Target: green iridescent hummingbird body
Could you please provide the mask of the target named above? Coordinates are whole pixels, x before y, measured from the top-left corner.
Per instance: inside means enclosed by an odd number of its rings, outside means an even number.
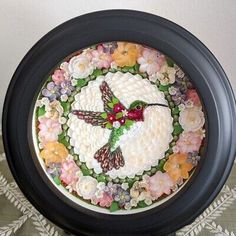
[[[85,122],[95,126],[99,126],[103,128],[111,129],[112,131],[108,141],[105,145],[95,152],[94,157],[101,165],[103,172],[111,171],[113,168],[118,169],[125,164],[121,148],[117,146],[117,142],[124,133],[125,130],[129,130],[132,125],[136,122],[140,121],[144,121],[144,111],[148,106],[152,106],[156,105],[160,106],[169,107],[165,104],[153,103],[149,104],[143,101],[139,100],[134,101],[130,104],[129,108],[126,108],[113,93],[107,83],[104,80],[100,86],[101,96],[104,106],[104,112],[98,112],[79,110],[75,110],[71,112],[80,119],[84,120]]]

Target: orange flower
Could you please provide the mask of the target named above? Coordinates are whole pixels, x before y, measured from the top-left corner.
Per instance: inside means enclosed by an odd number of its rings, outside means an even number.
[[[168,160],[167,161],[164,166],[164,169],[175,182],[177,182],[180,178],[187,179],[189,178],[189,172],[193,167],[193,165],[192,164],[187,162],[187,154],[180,154],[177,153],[170,155]]]
[[[126,66],[134,66],[139,55],[139,51],[137,45],[132,43],[121,42],[117,42],[118,46],[112,55],[113,60],[115,61],[117,65],[121,67]]]
[[[46,143],[44,148],[41,152],[40,155],[45,161],[45,163],[48,167],[49,163],[60,163],[65,160],[65,159],[68,155],[68,151],[64,145],[58,142],[48,142],[49,143]]]

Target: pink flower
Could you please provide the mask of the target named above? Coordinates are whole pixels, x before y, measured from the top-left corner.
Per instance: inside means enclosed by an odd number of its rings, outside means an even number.
[[[103,68],[109,68],[112,61],[112,58],[110,54],[108,53],[104,53],[103,48],[103,46],[99,45],[97,48],[97,50],[93,50],[92,53],[92,57],[93,55],[92,61],[96,66],[96,67],[100,69]]]
[[[62,164],[61,169],[61,173],[60,178],[64,183],[68,185],[73,183],[77,182],[79,177],[78,178],[77,172],[81,170],[79,168],[73,160],[68,160],[70,161],[64,161]]]
[[[103,196],[102,198],[98,198],[97,201],[101,207],[110,207],[111,203],[112,205],[113,200],[114,200],[112,196],[105,192],[104,191]]]
[[[65,82],[65,75],[64,77],[65,71],[58,69],[56,70],[55,70],[53,75],[52,76],[52,80],[54,81],[56,85],[60,85],[64,80]]]
[[[61,125],[58,121],[58,120],[48,118],[44,117],[39,117],[39,119],[38,119],[40,123],[38,127],[40,131],[39,130],[38,136],[39,134],[39,138],[42,143],[54,141],[57,141],[58,137],[58,136],[62,131]]]
[[[141,55],[138,59],[137,61],[140,65],[139,71],[143,73],[146,72],[148,73],[148,75],[152,75],[159,71],[165,59],[163,55],[158,55],[157,51],[152,49],[144,48]]]
[[[201,147],[202,138],[200,133],[198,132],[183,132],[180,136],[178,142],[177,140],[176,146],[178,149],[180,153],[187,153],[197,151],[199,151],[200,145]]]
[[[199,106],[201,105],[201,102],[199,97],[195,89],[191,89],[187,91],[187,99],[190,99],[193,103],[194,105]]]
[[[162,173],[161,171],[157,171],[156,174],[148,178],[148,182],[150,194],[151,194],[152,200],[156,200],[157,199],[164,194],[170,195],[169,194],[171,193],[171,189],[174,185],[174,183],[173,181],[167,173]]]

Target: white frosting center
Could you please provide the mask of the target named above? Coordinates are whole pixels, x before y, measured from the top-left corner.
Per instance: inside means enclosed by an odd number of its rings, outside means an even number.
[[[115,145],[120,147],[124,156],[125,165],[117,170],[114,169],[106,173],[112,178],[118,177],[123,178],[128,177],[133,178],[136,174],[141,175],[144,170],[150,170],[152,166],[157,165],[160,159],[164,157],[165,151],[169,149],[169,144],[172,139],[172,130],[173,132],[171,112],[169,108],[157,106],[153,106],[147,108],[144,112],[144,121],[135,123],[120,139]],[[82,88],[80,93],[75,96],[75,100],[71,109],[93,111],[103,111],[103,103],[99,86],[105,80],[115,95],[127,109],[134,100],[141,100],[150,103],[158,103],[167,104],[163,93],[159,91],[155,85],[153,85],[147,80],[138,75],[133,75],[129,73],[115,72],[117,73],[109,73],[104,76],[100,76],[95,80],[90,82],[87,86]],[[79,155],[81,161],[86,163],[89,168],[93,168],[97,174],[102,173],[100,165],[94,157],[95,152],[108,142],[111,130],[88,124],[78,118],[70,113],[68,123],[68,134],[70,137],[70,143],[74,148],[75,153]]]

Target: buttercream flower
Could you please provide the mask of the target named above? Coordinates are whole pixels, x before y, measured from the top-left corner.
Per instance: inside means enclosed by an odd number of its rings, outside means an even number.
[[[72,183],[72,182],[76,182],[78,181],[78,177],[77,172],[81,170],[79,168],[73,160],[67,161],[67,160],[63,162],[61,166],[61,173],[60,178],[64,183],[68,185]]]
[[[100,69],[103,68],[109,68],[112,61],[112,58],[110,54],[108,53],[104,53],[103,46],[99,45],[97,48],[97,50],[93,50],[92,53],[92,57],[93,55],[92,61],[95,66]]]
[[[97,187],[98,181],[94,178],[90,176],[84,176],[80,177],[78,182],[76,184],[76,190],[79,196],[83,197],[86,200],[90,199],[95,196],[94,195],[97,189]]]
[[[116,129],[120,127],[120,122],[118,121],[114,121],[113,123],[113,127],[116,128]]]
[[[149,192],[148,191],[148,185],[147,181],[149,180],[149,175],[148,178],[144,181],[137,181],[135,182],[130,190],[130,195],[132,198],[133,199],[137,199],[137,201],[141,201],[145,199],[150,196]]]
[[[118,47],[117,47],[112,55],[113,60],[115,61],[117,65],[121,67],[126,66],[134,66],[136,63],[137,57],[138,59],[139,52],[138,48],[136,44],[123,42],[118,42]]]
[[[164,60],[164,56],[159,56],[156,50],[145,48],[144,48],[141,55],[137,60],[137,61],[140,65],[139,69],[141,73],[147,72],[148,75],[152,75],[156,73],[156,72],[160,70],[162,63],[163,65]]]
[[[106,53],[112,54],[117,47],[118,47],[117,42],[107,42],[109,43],[104,43],[102,44],[103,48],[103,52]]]
[[[194,106],[190,108],[186,108],[180,112],[179,121],[179,122],[185,131],[196,131],[201,128],[202,128],[205,122],[204,114],[201,109],[202,108]]]
[[[188,155],[187,162],[191,163],[193,166],[197,166],[197,165],[201,158],[198,154],[198,152],[189,152]]]
[[[75,89],[75,88],[76,87],[72,86],[71,81],[66,81],[62,82],[60,86],[61,86],[60,92],[62,95],[66,95],[70,96],[71,94]]]
[[[49,163],[49,165],[46,170],[53,178],[60,175],[61,171],[61,163]]]
[[[189,177],[189,171],[191,171],[193,167],[193,165],[187,161],[188,154],[186,153],[175,153],[171,155],[170,155],[164,166],[164,169],[166,172],[171,178],[173,180],[176,182],[181,179],[188,179]]]
[[[38,126],[39,130],[38,136],[39,134],[39,140],[44,143],[45,142],[55,141],[58,139],[58,135],[62,132],[61,124],[57,121],[59,120],[50,119],[45,117],[39,117],[39,122],[40,122]]]
[[[152,197],[152,200],[156,200],[157,199],[164,194],[170,195],[169,194],[171,193],[171,189],[174,185],[174,183],[173,181],[167,173],[162,173],[161,171],[157,171],[156,174],[150,177],[148,182],[149,186],[149,190]]]
[[[112,195],[108,194],[110,193],[104,192],[103,193],[102,197],[97,199],[97,201],[101,207],[110,207],[114,199],[113,199]]]
[[[47,105],[45,105],[45,111],[46,109],[45,117],[55,120],[58,120],[59,118],[63,113],[63,108],[60,103],[60,102],[56,100]]]
[[[82,79],[87,77],[92,74],[93,70],[94,70],[94,66],[91,62],[90,58],[85,54],[80,54],[80,55],[73,57],[69,62],[68,69],[71,76],[77,79]]]
[[[176,71],[174,67],[169,67],[167,63],[166,63],[164,64],[163,64],[161,68],[157,73],[157,77],[161,84],[161,85],[165,85],[172,84],[175,82],[175,75]]]
[[[201,106],[201,102],[196,90],[194,89],[189,89],[187,92],[187,99],[190,99],[193,103],[195,106]]]
[[[65,76],[64,78],[65,71],[58,69],[56,71],[55,69],[53,76],[52,74],[52,79],[56,85],[60,85],[64,80],[65,82]]]
[[[131,198],[129,192],[123,189],[119,186],[117,189],[116,193],[114,195],[114,200],[118,202],[120,206],[123,206],[130,201]]]
[[[197,151],[199,151],[199,149],[201,145],[202,141],[202,137],[201,137],[200,133],[196,132],[185,132],[184,130],[184,132],[180,134],[179,138],[176,144],[176,146],[178,149],[180,153],[187,153]]]
[[[49,163],[60,163],[64,161],[68,155],[68,151],[64,145],[58,142],[49,142],[45,144],[44,148],[40,153],[41,159],[42,157],[45,161],[46,166],[49,166]]]
[[[50,101],[52,101],[56,99],[60,96],[60,91],[59,93],[60,88],[61,87],[57,85],[53,82],[49,82],[46,87],[46,89],[45,87],[42,91],[42,95],[48,98],[49,98]]]

